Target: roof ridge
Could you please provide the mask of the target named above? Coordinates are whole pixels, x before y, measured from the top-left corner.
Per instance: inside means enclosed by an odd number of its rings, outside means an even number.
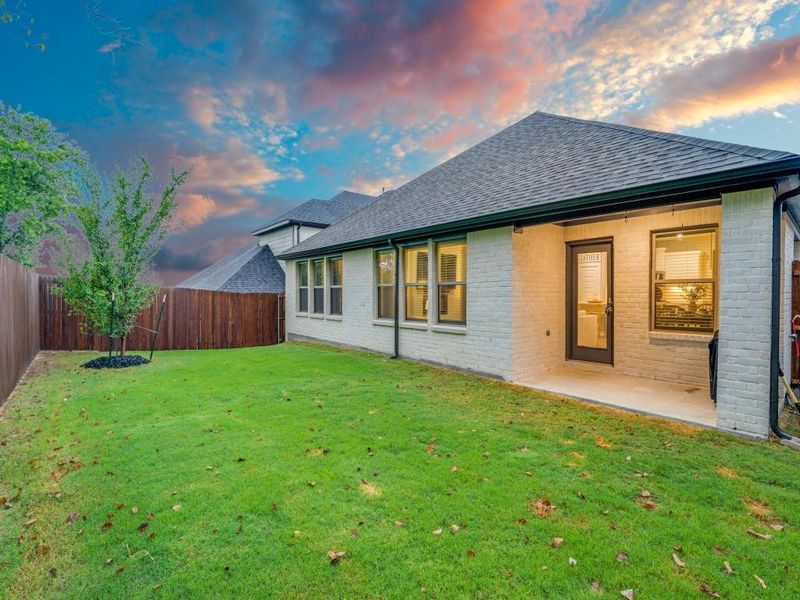
[[[787,151],[780,151],[758,148],[741,144],[711,140],[667,132],[663,132],[619,123],[612,123],[588,119],[583,119],[539,111],[534,112],[545,117],[567,121],[576,122],[607,129],[611,129],[632,135],[639,135],[650,138],[663,140],[698,148],[711,149],[730,154],[771,162],[775,160],[758,155],[762,152],[781,153],[790,156],[795,155]],[[717,147],[718,144],[750,150],[743,152]],[[700,140],[707,143],[696,143],[689,140]]]

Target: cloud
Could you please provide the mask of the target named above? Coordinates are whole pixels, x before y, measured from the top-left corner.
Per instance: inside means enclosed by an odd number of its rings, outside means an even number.
[[[631,119],[638,124],[664,130],[672,130],[682,127],[696,127],[714,119],[729,118],[763,110],[772,111],[777,118],[786,118],[776,109],[786,105],[800,103],[800,34],[787,39],[766,43],[748,50],[735,50],[727,54],[699,63],[692,68],[675,74],[663,80],[654,92],[655,106],[645,114]]]
[[[565,47],[561,82],[547,93],[545,103],[549,109],[582,117],[604,118],[627,111],[640,109],[647,104],[649,93],[663,78],[713,57],[755,45],[773,35],[768,23],[777,10],[789,4],[792,0],[706,0],[700,3],[693,0],[663,0],[655,4],[643,3],[633,4],[619,16],[610,20],[588,33],[576,48]]]
[[[404,126],[414,125],[443,116],[461,118],[474,114],[490,121],[505,121],[525,104],[537,84],[548,79],[551,72],[548,47],[553,38],[572,34],[593,3],[589,0],[564,0],[560,2],[511,0],[495,1],[488,10],[484,0],[466,0],[421,5],[390,1],[348,5],[348,10],[306,14],[306,19],[325,22],[323,39],[330,40],[326,48],[324,65],[313,74],[303,93],[304,100],[312,107],[324,107],[342,115],[353,125],[362,126],[378,118]]]

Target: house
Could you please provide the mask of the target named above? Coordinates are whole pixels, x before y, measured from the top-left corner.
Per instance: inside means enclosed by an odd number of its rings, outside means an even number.
[[[434,168],[278,256],[287,263],[286,297],[288,337],[326,341],[478,372],[536,388],[764,438],[778,429],[777,416],[781,396],[776,369],[790,365],[790,279],[797,230],[800,155],[537,112]],[[719,330],[716,406],[709,391],[709,342]]]
[[[282,293],[284,289],[284,263],[274,257],[373,201],[375,197],[344,190],[328,200],[312,199],[271,220],[252,232],[257,238],[257,242],[250,242],[201,271],[191,276],[176,286],[182,288],[239,292],[263,292]]]

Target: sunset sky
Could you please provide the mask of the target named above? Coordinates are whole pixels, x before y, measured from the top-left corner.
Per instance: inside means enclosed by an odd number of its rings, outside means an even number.
[[[310,1],[306,2],[101,0],[89,11],[82,0],[22,1],[19,20],[0,24],[0,101],[48,118],[85,148],[99,166],[109,174],[144,150],[162,177],[170,165],[193,168],[190,182],[183,190],[176,226],[158,260],[163,280],[170,285],[239,246],[259,223],[309,198],[328,198],[343,188],[373,194],[396,186],[535,110],[612,121],[800,153],[800,2],[785,0],[668,0],[648,2],[569,0]]]

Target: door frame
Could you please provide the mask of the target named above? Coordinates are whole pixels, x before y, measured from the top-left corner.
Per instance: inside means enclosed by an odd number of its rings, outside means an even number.
[[[567,360],[577,360],[614,365],[614,236],[566,242],[566,291],[565,300],[566,322],[566,348],[565,355]],[[607,281],[608,297],[613,310],[606,316],[607,342],[607,350],[599,349],[577,348],[577,341],[573,342],[573,336],[577,335],[574,318],[577,314],[576,290],[574,283],[577,272],[577,263],[574,259],[576,249],[596,245],[607,245],[609,254],[608,259],[608,276]]]

